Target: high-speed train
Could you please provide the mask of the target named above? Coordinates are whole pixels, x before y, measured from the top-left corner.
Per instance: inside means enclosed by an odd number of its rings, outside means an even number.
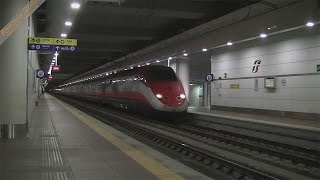
[[[186,112],[188,104],[183,86],[173,70],[169,67],[157,65],[150,65],[148,66],[138,67],[131,69],[122,71],[91,80],[64,86],[59,93],[63,95],[70,96],[98,103],[112,106],[118,108],[131,109],[137,111],[175,112]]]

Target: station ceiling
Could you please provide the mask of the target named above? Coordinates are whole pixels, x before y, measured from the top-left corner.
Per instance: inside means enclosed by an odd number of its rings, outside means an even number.
[[[59,54],[58,63],[61,67],[61,71],[53,73],[54,79],[51,84],[58,85],[71,78],[77,75],[119,58],[155,43],[181,33],[194,27],[212,20],[254,3],[263,2],[259,0],[120,0],[117,2],[114,0],[88,0],[82,7],[73,23],[71,31],[68,34],[68,38],[74,38],[78,39],[78,46],[75,52],[69,53],[64,52]],[[47,1],[35,13],[35,17],[37,24],[37,34],[45,34],[48,23],[56,19],[47,17],[50,8]],[[42,68],[48,69],[52,58],[51,54],[39,54],[40,60]]]

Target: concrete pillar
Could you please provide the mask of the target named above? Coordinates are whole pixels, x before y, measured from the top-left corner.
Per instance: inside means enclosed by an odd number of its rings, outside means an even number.
[[[16,138],[19,136],[25,136],[27,132],[27,63],[28,53],[27,48],[28,26],[28,22],[24,21],[15,31],[0,47],[0,82],[1,86],[0,95],[0,138]],[[16,16],[28,2],[28,0],[8,0],[6,1],[1,1],[0,11],[1,13],[0,22],[1,28]]]
[[[189,99],[189,92],[190,74],[189,59],[188,57],[184,57],[182,58],[178,58],[170,60],[168,64],[176,73],[179,78],[180,79],[185,91],[187,99]]]

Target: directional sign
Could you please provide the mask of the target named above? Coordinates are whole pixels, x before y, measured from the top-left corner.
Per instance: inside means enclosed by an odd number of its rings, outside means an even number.
[[[75,51],[75,47],[77,46],[77,39],[72,39],[54,38],[36,37],[29,37],[28,40],[28,49],[30,50],[49,51],[67,51],[71,52]]]
[[[37,37],[29,37],[28,40],[28,44],[41,44],[52,45],[54,44],[54,40],[53,38]]]
[[[29,50],[33,50],[46,51],[54,51],[54,46],[52,45],[38,44],[29,44],[28,47]]]
[[[73,46],[77,46],[77,39],[68,39],[58,38],[54,38],[53,40],[53,44],[56,45],[62,45]]]
[[[71,52],[75,51],[76,48],[73,46],[68,46],[64,45],[64,46],[59,45],[55,45],[54,48],[55,51],[67,51]]]
[[[77,39],[70,39],[58,38],[54,38],[38,37],[29,37],[28,40],[28,44],[38,44],[55,45],[62,45],[73,46],[77,46]]]
[[[37,69],[36,72],[36,78],[41,78],[45,77],[45,74],[44,70],[40,69]]]

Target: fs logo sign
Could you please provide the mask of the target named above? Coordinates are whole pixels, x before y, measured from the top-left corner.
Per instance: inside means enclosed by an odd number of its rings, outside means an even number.
[[[256,60],[254,63],[254,65],[252,69],[252,73],[257,73],[260,65],[261,64],[261,60]]]

